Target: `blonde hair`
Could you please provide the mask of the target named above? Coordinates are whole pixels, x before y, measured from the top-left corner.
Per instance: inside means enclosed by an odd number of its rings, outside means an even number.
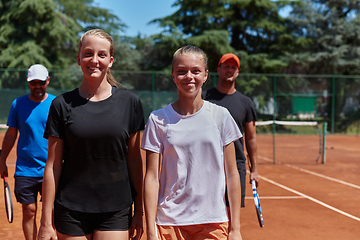
[[[180,48],[173,54],[172,65],[172,69],[174,63],[177,58],[186,53],[191,53],[200,55],[201,59],[202,58],[205,68],[206,72],[208,69],[208,60],[207,56],[203,50],[195,46],[188,45]]]
[[[113,56],[114,52],[113,41],[111,36],[101,29],[91,29],[93,30],[89,30],[82,35],[79,42],[79,53],[83,44],[83,42],[86,37],[91,36],[97,36],[101,38],[106,39],[110,44],[110,56]],[[110,85],[114,86],[118,86],[119,84],[114,78],[111,73],[110,68],[108,68],[107,71],[107,80]]]

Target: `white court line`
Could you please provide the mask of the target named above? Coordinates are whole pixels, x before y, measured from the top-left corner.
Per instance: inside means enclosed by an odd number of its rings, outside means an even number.
[[[360,189],[360,186],[350,183],[337,179],[324,175],[314,172],[301,168],[288,164],[282,164],[284,165],[291,168],[316,176],[332,181],[345,185],[351,187],[358,189]],[[272,162],[272,160],[268,158],[260,156],[258,157],[261,158],[265,160],[265,161],[269,161]]]
[[[302,199],[305,197],[299,196],[273,196],[261,197],[260,195],[259,199],[278,199],[276,200],[281,199]],[[253,200],[253,197],[245,197],[245,199],[249,199]]]
[[[279,187],[296,194],[307,199],[312,201],[323,206],[341,214],[348,217],[360,222],[360,218],[357,217],[345,212],[331,206],[327,204],[309,196],[295,190],[285,186],[281,184],[271,180],[265,177],[259,176],[262,179]]]

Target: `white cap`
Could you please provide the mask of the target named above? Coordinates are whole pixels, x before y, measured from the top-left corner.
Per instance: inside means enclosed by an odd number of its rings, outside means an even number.
[[[34,64],[36,65],[32,65],[28,70],[28,75],[27,80],[28,82],[33,80],[37,80],[46,81],[48,76],[49,76],[48,70],[42,65],[40,64]]]

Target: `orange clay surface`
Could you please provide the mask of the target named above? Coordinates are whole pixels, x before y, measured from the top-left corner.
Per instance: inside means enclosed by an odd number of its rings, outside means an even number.
[[[241,231],[243,239],[310,240],[340,240],[360,239],[360,136],[328,135],[326,142],[326,163],[322,164],[321,159],[316,162],[319,151],[319,138],[314,136],[277,136],[275,140],[276,144],[276,150],[275,154],[276,164],[273,163],[272,136],[258,135],[258,171],[261,178],[258,189],[264,220],[264,228],[259,227],[252,197],[251,185],[247,183],[245,207],[241,211]],[[0,195],[0,240],[8,240],[24,239],[21,226],[21,205],[17,203],[13,194],[14,208],[14,220],[11,224],[6,221],[3,192],[3,186]],[[9,176],[8,180],[12,191],[14,187],[14,171],[16,156],[16,152],[14,147],[8,159]],[[3,130],[0,134],[0,144],[3,139]],[[141,239],[146,239],[145,233]]]

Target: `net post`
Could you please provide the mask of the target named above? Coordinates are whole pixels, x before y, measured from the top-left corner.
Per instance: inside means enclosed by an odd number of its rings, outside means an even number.
[[[272,129],[273,143],[273,164],[277,163],[276,162],[275,157],[275,148],[276,150],[275,145],[275,137],[276,129],[275,120],[274,120],[272,125]]]
[[[274,98],[273,105],[273,112],[274,110],[273,117],[273,127],[272,125],[273,133],[273,163],[275,166],[276,161],[275,152],[275,136],[276,128],[275,124],[276,116],[276,84],[277,78],[276,80],[276,76],[274,73],[273,78],[273,100]]]
[[[322,151],[322,164],[325,164],[326,160],[326,144],[325,142],[327,130],[327,122],[324,122],[323,127],[323,139],[322,144],[323,142]]]

